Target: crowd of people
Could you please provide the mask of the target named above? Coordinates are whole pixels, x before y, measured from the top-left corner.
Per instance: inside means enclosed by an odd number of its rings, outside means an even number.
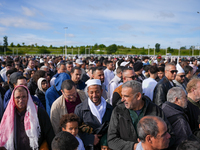
[[[79,56],[71,57],[46,55],[44,56],[0,56],[0,150],[33,150],[37,149],[44,150],[118,150],[159,150],[164,149],[175,150],[200,150],[200,59],[193,57],[162,57],[161,55],[148,57],[146,56],[130,56],[124,57],[120,56],[98,57],[93,56],[87,57]]]

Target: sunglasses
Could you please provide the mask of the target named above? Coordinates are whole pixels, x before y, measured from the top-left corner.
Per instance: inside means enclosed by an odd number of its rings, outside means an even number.
[[[173,74],[179,72],[176,70],[171,70],[170,72]]]
[[[134,75],[130,77],[126,77],[128,78],[132,78],[134,81],[137,77],[138,76]]]
[[[185,75],[180,75],[181,78],[185,77]]]

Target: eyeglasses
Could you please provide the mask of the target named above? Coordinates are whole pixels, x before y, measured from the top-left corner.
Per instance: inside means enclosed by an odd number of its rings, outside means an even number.
[[[184,78],[186,76],[184,75],[178,75],[179,77]]]
[[[170,72],[173,74],[179,72],[176,70],[171,70]]]
[[[63,91],[64,96],[68,99],[71,99],[76,98],[76,93],[75,93],[72,95],[66,95]]]

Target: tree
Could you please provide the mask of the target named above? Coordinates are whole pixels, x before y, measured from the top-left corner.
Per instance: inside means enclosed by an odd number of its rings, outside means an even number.
[[[38,53],[41,54],[50,54],[50,52],[51,51],[47,50],[47,47],[43,45],[39,48]]]
[[[118,49],[116,44],[113,44],[111,45],[106,48],[107,54],[111,54],[116,52],[117,50]]]
[[[185,50],[186,48],[186,46],[180,48],[181,50]]]
[[[22,42],[22,45],[25,46],[25,44],[26,43]]]
[[[14,43],[12,42],[10,45],[10,47],[14,47]]]
[[[170,47],[168,47],[167,50],[167,52],[172,53],[174,52],[174,49]]]
[[[136,47],[132,45],[132,49],[138,49]]]
[[[4,49],[5,47],[7,51],[8,41],[8,37],[6,36],[4,36],[4,41],[3,39],[4,43],[3,42]]]
[[[52,49],[52,45],[51,45],[48,47]]]
[[[17,47],[21,47],[21,46],[18,42]]]
[[[99,47],[99,49],[103,49],[107,47],[103,44],[100,44]]]
[[[158,52],[160,51],[160,45],[161,44],[157,43],[155,45],[155,51]]]

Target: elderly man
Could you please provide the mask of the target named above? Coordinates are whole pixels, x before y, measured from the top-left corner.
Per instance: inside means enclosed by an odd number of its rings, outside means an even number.
[[[186,86],[184,82],[185,82],[185,73],[182,67],[178,64],[176,66],[178,72],[177,73],[175,80],[173,80],[173,81],[177,87],[181,87],[185,92],[187,94],[186,90]]]
[[[168,148],[171,135],[167,132],[167,126],[163,119],[159,117],[155,116],[144,116],[139,122],[137,126],[137,130],[140,143],[138,144],[136,150],[159,150],[163,149]]]
[[[50,118],[51,118],[52,125],[55,133],[56,135],[59,131],[59,126],[60,118],[64,115],[70,113],[74,113],[74,111],[75,107],[86,99],[86,97],[83,91],[81,90],[76,89],[74,82],[71,80],[66,80],[62,82],[61,89],[62,95],[54,101],[53,105],[52,103]]]
[[[100,148],[99,141],[100,141],[100,137],[107,133],[108,124],[110,120],[110,118],[112,111],[112,106],[108,103],[105,100],[101,95],[102,95],[101,81],[97,79],[92,79],[87,81],[87,87],[88,99],[83,102],[77,106],[76,106],[75,110],[75,114],[80,117],[80,121],[81,129],[79,132],[79,135],[83,142],[86,147],[93,146],[94,144],[94,148]]]
[[[161,107],[164,102],[167,101],[167,98],[166,98],[168,90],[171,89],[171,88],[176,86],[173,82],[174,78],[175,79],[177,71],[176,68],[175,64],[171,63],[168,63],[165,67],[165,77],[162,78],[157,84],[154,90],[153,101],[154,103],[160,107]]]
[[[167,94],[167,100],[162,106],[163,111],[165,114],[165,115],[172,126],[173,129],[176,137],[176,141],[174,145],[175,148],[182,142],[192,136],[192,132],[189,125],[188,120],[188,118],[184,111],[184,110],[187,106],[187,96],[184,91],[181,87],[174,87],[170,89]]]
[[[134,72],[133,68],[125,68],[123,71],[122,76],[123,80],[123,84],[124,83],[131,80],[136,80],[135,72]],[[121,93],[122,89],[122,85],[119,86],[114,90],[112,98],[112,106],[115,107],[120,100],[122,96]]]
[[[187,94],[188,103],[187,107],[186,112],[189,118],[189,122],[191,130],[193,131],[198,128],[199,128],[199,124],[197,120],[198,120],[198,116],[200,116],[200,102],[199,104],[200,96],[200,79],[198,78],[194,78],[192,79],[188,82],[186,90],[187,90],[188,96]]]
[[[122,96],[121,103],[119,103],[113,111],[110,122],[108,132],[108,140],[107,138],[109,148],[113,149],[117,149],[124,150],[130,149],[132,150],[136,148],[138,136],[137,129],[137,124],[142,117],[145,116],[149,115],[158,116],[164,119],[167,124],[168,132],[171,134],[173,134],[171,130],[171,126],[170,125],[166,119],[163,112],[161,108],[154,104],[150,99],[146,97],[142,97],[142,85],[140,82],[133,80],[129,81],[128,81],[122,85]],[[174,136],[172,136],[172,139],[174,139]]]
[[[4,147],[9,150],[18,149],[24,149],[29,150],[36,149],[40,148],[40,147],[44,141],[46,141],[49,149],[51,149],[51,143],[55,135],[49,118],[46,112],[42,109],[36,106],[33,102],[27,87],[26,87],[22,85],[15,87],[15,88],[12,93],[11,99],[5,112],[2,119],[0,126],[0,147]]]

